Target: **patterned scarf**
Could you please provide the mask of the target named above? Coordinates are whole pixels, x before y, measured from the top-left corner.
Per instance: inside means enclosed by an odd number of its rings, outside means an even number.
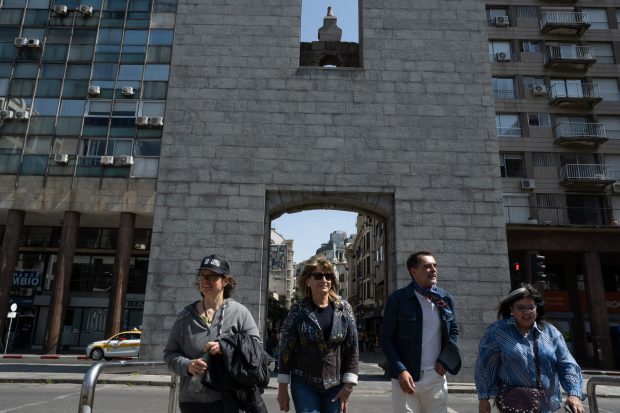
[[[453,314],[448,306],[442,299],[440,295],[437,291],[436,285],[434,285],[430,288],[427,287],[423,288],[418,285],[415,280],[411,279],[415,290],[425,297],[433,302],[447,314]]]

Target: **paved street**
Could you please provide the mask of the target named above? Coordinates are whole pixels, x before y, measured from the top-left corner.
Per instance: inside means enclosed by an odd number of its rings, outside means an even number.
[[[64,413],[77,411],[80,388],[78,384],[51,384],[47,385],[33,384],[0,384],[0,413],[32,413],[36,412],[57,413]],[[94,413],[116,413],[120,412],[143,413],[166,413],[169,389],[165,387],[114,385],[98,385],[95,398]],[[374,413],[379,412],[386,413],[391,412],[391,400],[390,393],[362,393],[356,392],[351,398],[349,413]],[[474,395],[450,395],[449,402],[449,413],[477,413],[477,401]],[[618,413],[618,399],[599,399],[600,413]],[[267,390],[264,396],[269,412],[278,412],[275,390]]]

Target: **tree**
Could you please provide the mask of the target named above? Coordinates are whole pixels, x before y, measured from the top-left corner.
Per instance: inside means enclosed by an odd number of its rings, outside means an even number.
[[[278,301],[268,300],[268,317],[274,324],[278,324],[282,325],[288,314],[288,310],[283,304]]]
[[[299,291],[294,291],[291,296],[291,304],[295,303],[297,301],[302,299],[301,292]]]

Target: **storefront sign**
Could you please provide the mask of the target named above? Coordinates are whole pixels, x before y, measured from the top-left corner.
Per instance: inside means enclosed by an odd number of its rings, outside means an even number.
[[[13,286],[26,287],[36,287],[40,286],[42,276],[41,272],[38,272],[33,270],[21,269],[17,269],[14,273]]]
[[[128,308],[143,308],[144,306],[144,300],[126,300],[126,304],[125,307]]]
[[[568,295],[568,291],[557,291],[545,290],[545,302],[546,310],[550,312],[570,312],[570,308]]]
[[[9,302],[9,303],[13,304],[14,303],[18,305],[19,306],[30,306],[34,305],[35,297],[10,297]]]
[[[620,314],[620,292],[605,292],[605,298],[607,309],[607,313],[612,314]],[[588,311],[586,293],[585,291],[580,291],[580,297],[582,312],[587,313]]]

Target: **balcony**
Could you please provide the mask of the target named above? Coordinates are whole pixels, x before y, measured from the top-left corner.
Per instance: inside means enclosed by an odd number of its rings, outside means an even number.
[[[520,137],[522,136],[521,132],[521,128],[509,127],[497,127],[497,136],[500,137]]]
[[[515,90],[495,90],[493,91],[494,95],[494,98],[499,99],[517,99],[517,94]]]
[[[599,226],[611,226],[611,219],[620,220],[620,210],[614,209],[589,207],[577,208],[549,207],[509,206],[504,207],[506,225],[518,226],[523,224],[554,225],[571,225],[584,226],[588,225]]]
[[[604,99],[601,97],[598,84],[578,83],[557,83],[552,85],[549,91],[550,106],[567,107],[584,106],[593,107]]]
[[[541,34],[558,34],[581,35],[592,25],[589,23],[587,13],[579,12],[546,12],[540,20]]]
[[[607,186],[615,182],[615,174],[612,165],[600,164],[567,164],[562,167],[560,171],[560,185],[575,190],[594,190],[598,189],[602,190]]]
[[[597,62],[592,46],[552,46],[547,46],[547,49],[543,56],[543,60],[545,68],[554,68],[566,70],[586,70]]]
[[[558,124],[555,129],[555,143],[560,146],[581,145],[588,145],[597,147],[608,140],[606,136],[605,128],[603,124],[593,123],[583,123],[567,122]]]

